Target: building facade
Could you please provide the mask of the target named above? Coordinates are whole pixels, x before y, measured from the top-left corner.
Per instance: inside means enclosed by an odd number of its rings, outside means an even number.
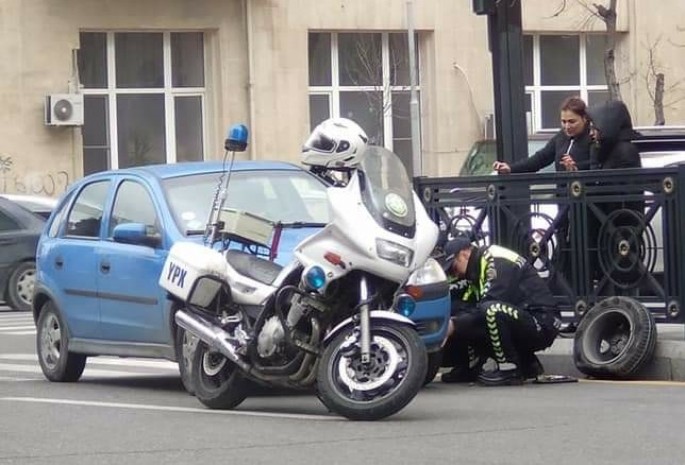
[[[251,133],[249,150],[239,157],[297,161],[302,143],[313,125],[329,116],[348,116],[360,122],[374,142],[396,150],[411,169],[410,83],[406,0],[0,0],[0,151],[0,192],[20,192],[57,196],[73,181],[93,171],[145,164],[222,158],[225,132],[232,123],[246,123]],[[417,47],[422,159],[421,172],[427,175],[455,175],[473,142],[484,137],[494,107],[491,59],[488,49],[486,17],[474,15],[469,0],[413,0],[413,20]],[[566,1],[566,9],[559,13],[560,0],[523,0],[524,53],[523,58],[529,128],[532,132],[558,128],[558,105],[565,96],[579,94],[593,105],[607,96],[602,60],[605,27],[580,0]],[[685,125],[685,3],[680,0],[663,0],[656,9],[643,0],[619,0],[617,66],[623,100],[627,103],[638,126],[654,123],[654,83],[657,73],[665,75],[664,112],[668,125]]]

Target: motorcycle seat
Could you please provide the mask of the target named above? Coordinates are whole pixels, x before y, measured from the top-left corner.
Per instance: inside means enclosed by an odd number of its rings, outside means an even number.
[[[228,250],[225,254],[227,262],[237,271],[241,274],[255,280],[268,285],[272,284],[278,276],[283,268],[282,266],[275,263],[240,250]]]

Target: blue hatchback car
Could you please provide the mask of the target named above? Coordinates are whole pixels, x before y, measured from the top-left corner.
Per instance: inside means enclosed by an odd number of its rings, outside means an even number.
[[[171,301],[157,282],[168,252],[175,241],[190,240],[201,242],[215,194],[228,175],[222,163],[205,162],[147,166],[93,174],[72,185],[51,216],[38,244],[36,281],[32,312],[37,326],[37,349],[43,374],[51,381],[76,381],[81,377],[88,356],[105,355],[162,358],[178,361],[182,379],[187,388],[189,338],[174,323],[174,314],[179,304]],[[235,162],[232,167],[226,206],[243,210],[286,224],[325,224],[329,218],[325,183],[296,165],[280,162]],[[413,317],[429,350],[437,350],[445,333],[449,309],[448,295],[427,292],[425,300],[419,301]],[[289,263],[296,244],[319,228],[300,227],[283,229],[278,250],[271,258],[280,264]]]

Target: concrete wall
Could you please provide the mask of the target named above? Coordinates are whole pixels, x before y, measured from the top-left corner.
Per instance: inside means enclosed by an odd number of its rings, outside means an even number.
[[[253,124],[258,156],[278,156],[297,160],[299,149],[309,130],[309,120],[307,100],[308,78],[307,35],[309,30],[340,31],[352,30],[375,31],[397,31],[405,28],[405,1],[377,0],[370,2],[331,0],[266,0],[254,3],[254,69],[256,118]],[[481,116],[493,108],[490,64],[486,41],[486,20],[473,15],[469,2],[458,2],[442,0],[417,0],[414,5],[415,27],[425,38],[422,48],[422,124],[424,132],[424,173],[456,173],[471,143],[482,134]]]
[[[46,94],[67,92],[72,74],[72,50],[78,47],[80,30],[202,30],[207,32],[208,156],[219,157],[226,126],[236,122],[246,122],[252,130],[251,151],[244,156],[296,160],[309,127],[307,34],[309,30],[342,31],[397,31],[405,28],[405,0],[141,0],[0,0],[0,125],[0,192],[23,191],[57,195],[71,182],[82,175],[81,135],[79,129],[46,127],[43,123],[43,100]],[[487,49],[486,18],[472,14],[471,2],[448,0],[414,0],[415,27],[421,32],[423,164],[425,174],[455,175],[473,141],[482,136],[482,118],[493,111],[491,58]],[[624,98],[633,112],[638,125],[652,124],[653,112],[644,79],[648,58],[646,45],[660,39],[656,57],[671,89],[667,94],[667,104],[685,95],[685,68],[685,40],[685,1],[665,0],[656,8],[638,0],[619,1],[619,29],[624,31],[619,60],[621,77],[625,79]],[[554,17],[560,2],[547,0],[524,1],[524,29],[528,32],[565,32],[583,30],[603,31],[601,22],[586,23],[587,12],[575,1],[568,1],[569,10]],[[685,100],[667,107],[668,124],[685,124]]]
[[[208,108],[210,127],[210,152],[218,153],[216,142],[231,121],[248,121],[247,88],[247,59],[242,4],[239,0],[100,0],[0,0],[0,108],[4,109],[0,114],[0,192],[22,192],[57,195],[71,182],[82,175],[82,150],[80,129],[43,126],[44,98],[47,94],[68,92],[72,73],[72,50],[79,47],[79,31],[84,30],[203,30],[208,32]]]

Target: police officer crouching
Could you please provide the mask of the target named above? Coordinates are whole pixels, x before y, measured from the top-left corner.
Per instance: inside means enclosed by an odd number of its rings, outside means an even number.
[[[497,245],[478,247],[464,237],[458,237],[445,244],[443,266],[452,284],[453,313],[444,350],[445,359],[458,363],[452,371],[443,375],[443,382],[467,381],[474,377],[482,384],[490,386],[520,384],[526,379],[534,378],[543,373],[542,366],[535,355],[536,351],[548,348],[557,336],[562,321],[553,296],[546,283],[527,260],[513,251]],[[491,357],[497,364],[496,370],[484,371],[480,368],[485,357]]]

